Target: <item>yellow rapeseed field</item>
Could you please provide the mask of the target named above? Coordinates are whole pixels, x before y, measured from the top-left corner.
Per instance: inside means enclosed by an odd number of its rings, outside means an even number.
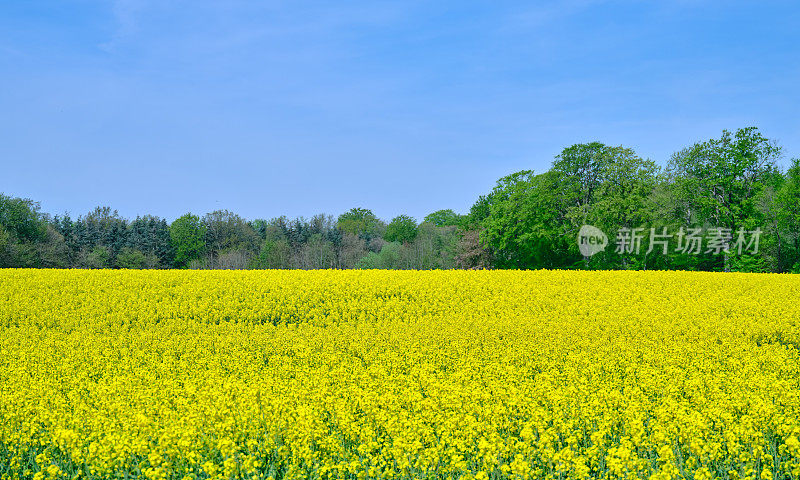
[[[4,270],[0,272],[0,477],[4,479],[151,478],[263,478],[270,479],[365,478],[559,479],[576,478],[798,479],[800,468],[800,276],[666,272],[451,271],[425,272],[371,271],[90,271]]]

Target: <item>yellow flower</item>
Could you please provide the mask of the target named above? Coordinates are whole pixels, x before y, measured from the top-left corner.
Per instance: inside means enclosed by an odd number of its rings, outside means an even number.
[[[482,480],[504,476],[520,478],[636,478],[672,479],[689,473],[699,480],[724,471],[732,478],[800,474],[800,395],[797,346],[800,342],[800,276],[672,272],[502,271],[105,271],[0,269],[0,441],[6,478],[58,479],[82,470],[90,477],[205,478],[391,478],[446,477]]]

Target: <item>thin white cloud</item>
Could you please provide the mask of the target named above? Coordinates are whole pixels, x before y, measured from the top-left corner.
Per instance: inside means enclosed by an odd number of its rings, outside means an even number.
[[[119,43],[126,38],[136,33],[139,28],[139,19],[141,14],[150,4],[150,0],[114,0],[111,8],[114,20],[113,32],[109,41],[98,45],[101,49],[109,52],[114,50]]]

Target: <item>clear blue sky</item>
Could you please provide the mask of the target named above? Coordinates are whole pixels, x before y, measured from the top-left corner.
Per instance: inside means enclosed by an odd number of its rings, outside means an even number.
[[[200,214],[223,207],[249,218],[340,213],[354,206],[370,208],[385,220],[404,212],[419,218],[441,207],[463,212],[501,176],[522,169],[545,170],[563,146],[594,140],[633,147],[640,155],[664,164],[676,149],[719,135],[722,130],[754,125],[783,145],[787,159],[800,153],[800,1],[747,1],[442,1],[354,2],[157,0],[74,1],[5,0],[0,5],[0,192],[39,200],[45,212],[83,214],[97,205],[110,205],[129,218],[147,212],[172,219],[188,211]]]

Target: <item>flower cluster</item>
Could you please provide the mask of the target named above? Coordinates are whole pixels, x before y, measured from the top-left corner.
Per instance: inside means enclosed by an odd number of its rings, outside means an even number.
[[[198,479],[460,478],[466,480],[599,478],[800,479],[800,276],[672,272],[496,271],[73,271],[5,270],[0,272],[0,478],[64,479],[97,478]]]

